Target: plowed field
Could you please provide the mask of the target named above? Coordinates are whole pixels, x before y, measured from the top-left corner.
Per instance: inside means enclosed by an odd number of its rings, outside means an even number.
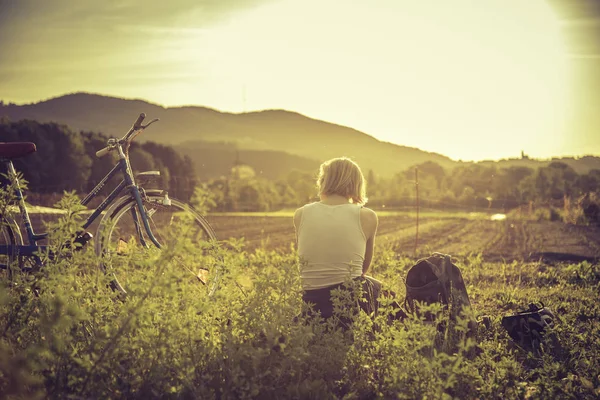
[[[453,217],[426,217],[419,220],[419,236],[417,246],[417,255],[435,251],[454,254],[482,253],[485,258],[490,260],[513,259],[533,259],[540,258],[575,261],[600,256],[600,227],[566,225],[560,222],[516,220],[493,221],[486,217],[469,218]],[[295,241],[291,216],[232,216],[220,215],[208,217],[220,239],[237,238],[245,238],[246,248],[253,249],[262,246],[270,249],[287,250]],[[396,216],[385,215],[380,217],[380,222],[376,246],[390,246],[401,254],[414,254],[415,248],[416,225],[414,217],[404,215]]]
[[[539,259],[576,261],[600,257],[600,227],[567,225],[561,222],[535,221],[508,218],[500,221],[492,221],[488,215],[478,215],[470,218],[465,214],[427,216],[420,218],[418,242],[416,244],[416,222],[413,215],[405,214],[397,215],[381,213],[376,246],[389,246],[399,253],[413,255],[417,245],[417,255],[436,251],[456,255],[475,253],[481,253],[487,260]],[[220,240],[232,239],[243,239],[247,250],[253,250],[260,247],[287,252],[294,245],[295,237],[291,215],[219,214],[207,216]],[[32,217],[36,230],[42,230],[42,223],[57,217],[52,214],[41,214],[35,213]],[[94,234],[94,224],[90,231]]]

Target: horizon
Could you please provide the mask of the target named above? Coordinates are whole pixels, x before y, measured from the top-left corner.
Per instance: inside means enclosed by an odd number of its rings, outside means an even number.
[[[96,93],[113,97],[142,100],[165,107],[202,107],[233,114],[271,110],[284,110],[360,131],[385,142],[441,154],[455,160],[479,161],[518,158],[522,151],[534,158],[600,156],[600,118],[595,110],[600,104],[600,57],[598,33],[600,11],[587,4],[560,0],[508,1],[496,0],[485,3],[462,0],[445,3],[380,0],[376,5],[340,1],[259,0],[218,4],[182,0],[176,4],[144,3],[145,7],[139,7],[136,0],[124,5],[111,0],[100,6],[82,3],[73,8],[67,0],[53,0],[37,6],[32,0],[11,4],[0,0],[0,46],[9,56],[0,61],[0,96],[6,102],[17,104],[33,103],[60,96],[55,93]],[[135,12],[135,20],[123,16]]]

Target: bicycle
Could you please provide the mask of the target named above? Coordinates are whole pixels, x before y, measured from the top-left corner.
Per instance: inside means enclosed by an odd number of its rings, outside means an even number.
[[[145,171],[134,176],[131,168],[128,151],[133,140],[158,118],[142,126],[146,114],[142,113],[122,139],[110,138],[104,148],[96,152],[97,157],[102,157],[113,151],[118,151],[118,162],[105,176],[79,203],[86,207],[112,177],[121,172],[122,180],[89,216],[81,226],[81,230],[73,240],[77,248],[85,246],[94,236],[85,230],[102,215],[96,234],[95,251],[99,259],[99,267],[111,276],[111,288],[126,295],[130,284],[126,270],[117,268],[118,259],[161,248],[171,240],[189,240],[201,247],[204,242],[216,242],[216,236],[208,221],[190,205],[169,196],[167,191],[154,189],[146,190],[136,183],[136,179],[160,176],[160,171]],[[18,177],[12,160],[36,152],[35,144],[28,142],[0,143],[0,162],[6,166],[8,183],[4,186],[14,189],[14,199],[20,212],[22,226],[7,212],[0,214],[0,269],[8,270],[9,277],[14,269],[27,272],[42,267],[44,254],[52,257],[48,245],[41,245],[37,242],[48,239],[48,233],[38,233],[34,231]],[[220,272],[218,268],[210,272],[205,264],[197,272],[180,257],[177,261],[207,287],[209,297],[214,294],[218,286]],[[173,236],[173,229],[187,222],[186,229],[180,230],[177,234],[187,233],[187,237]],[[23,242],[21,227],[26,233],[27,244]],[[121,196],[125,190],[128,194]]]

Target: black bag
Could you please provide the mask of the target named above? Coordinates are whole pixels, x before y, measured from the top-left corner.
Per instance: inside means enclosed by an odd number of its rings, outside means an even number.
[[[455,320],[462,310],[470,309],[471,305],[463,278],[460,269],[453,263],[449,255],[438,253],[434,253],[429,257],[421,259],[409,269],[405,282],[406,290],[405,304],[408,310],[418,313],[417,302],[428,304],[438,302],[450,309],[450,317]],[[469,323],[469,328],[474,329],[476,321],[472,320]],[[425,317],[428,321],[433,319],[432,315],[426,313]]]
[[[550,309],[546,308],[542,302],[541,305],[530,303],[528,309],[508,316],[504,316],[501,321],[502,325],[507,331],[510,337],[522,348],[537,354],[541,351],[541,345],[546,328],[555,326],[555,316]]]

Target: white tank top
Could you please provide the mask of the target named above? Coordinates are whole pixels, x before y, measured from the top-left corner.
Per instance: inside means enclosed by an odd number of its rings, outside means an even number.
[[[361,276],[366,246],[366,239],[360,221],[360,206],[356,204],[328,205],[317,202],[304,205],[298,230],[298,252],[300,260],[300,272],[303,289],[308,290],[318,289],[342,283],[349,278]]]

